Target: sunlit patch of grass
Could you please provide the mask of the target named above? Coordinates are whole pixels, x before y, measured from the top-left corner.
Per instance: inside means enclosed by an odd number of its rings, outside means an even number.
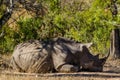
[[[50,77],[44,76],[46,77],[42,77],[38,76],[40,77],[36,76],[19,76],[11,75],[13,76],[9,75],[0,75],[0,80],[119,80],[119,78],[113,78],[109,77],[111,78],[96,77],[92,76],[94,77],[90,76],[87,77],[83,76],[58,76]]]
[[[96,79],[91,77],[90,78],[86,77],[38,77],[34,76],[36,77],[32,77],[18,76],[11,76],[1,75],[0,78],[0,80],[64,80],[62,79],[67,80],[74,80],[72,79],[79,80],[77,79],[87,80]],[[96,78],[97,80],[99,79],[97,78]],[[102,80],[103,80],[103,79],[102,78]]]

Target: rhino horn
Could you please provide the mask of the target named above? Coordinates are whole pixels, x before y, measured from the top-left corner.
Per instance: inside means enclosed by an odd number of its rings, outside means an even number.
[[[100,59],[102,63],[102,65],[104,65],[110,54],[110,49],[107,54],[104,58]]]

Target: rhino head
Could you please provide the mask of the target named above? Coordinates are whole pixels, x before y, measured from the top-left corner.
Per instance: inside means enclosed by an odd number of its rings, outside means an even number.
[[[110,53],[105,57],[100,59],[99,56],[99,54],[94,56],[94,55],[91,54],[89,50],[86,46],[82,46],[82,57],[80,57],[80,63],[81,67],[83,70],[92,71],[99,71],[97,72],[103,71],[103,67]]]
[[[74,58],[72,58],[72,61],[70,56],[71,56],[71,55],[67,57],[65,60],[66,62],[72,64],[76,66],[76,64],[79,68],[81,71],[81,69],[89,71],[102,71],[103,69],[103,67],[108,57],[109,56],[100,59],[99,56],[100,55],[95,55],[95,56],[90,53],[89,48],[90,46],[91,48],[92,43],[82,43],[66,39],[62,38],[57,38],[59,39],[55,40],[58,44],[58,45],[64,47],[61,49],[66,50],[67,54],[68,54],[69,51],[69,55],[71,52],[74,56]],[[66,48],[68,49],[63,49]],[[70,59],[71,61],[69,62]]]

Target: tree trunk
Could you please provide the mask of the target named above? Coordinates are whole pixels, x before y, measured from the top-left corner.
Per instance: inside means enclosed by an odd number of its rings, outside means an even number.
[[[119,58],[120,60],[120,42],[119,29],[114,29],[111,34],[111,40],[110,53],[110,58],[114,59],[118,59]]]

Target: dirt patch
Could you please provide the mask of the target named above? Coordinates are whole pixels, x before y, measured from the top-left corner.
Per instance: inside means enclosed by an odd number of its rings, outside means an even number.
[[[120,73],[120,59],[115,60],[109,59],[111,60],[107,60],[105,66],[104,64],[104,68],[103,71],[113,73]]]
[[[3,71],[8,69],[9,67],[10,60],[9,56],[0,55],[0,71]]]

